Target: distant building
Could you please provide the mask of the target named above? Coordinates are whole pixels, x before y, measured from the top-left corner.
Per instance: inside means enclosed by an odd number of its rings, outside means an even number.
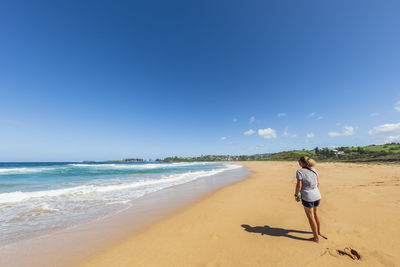
[[[333,151],[336,156],[341,155],[347,154],[343,151],[340,151],[336,149],[331,150]]]

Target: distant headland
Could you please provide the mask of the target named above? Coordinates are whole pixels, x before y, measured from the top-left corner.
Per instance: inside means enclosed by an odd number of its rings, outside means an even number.
[[[275,153],[266,153],[250,155],[203,155],[196,157],[181,157],[177,156],[171,157],[167,157],[163,159],[147,160],[140,158],[131,158],[119,160],[95,161],[83,161],[83,163],[129,163],[152,162],[173,162],[218,161],[294,161],[305,155],[313,158],[319,161],[328,162],[400,162],[400,143],[389,143],[382,145],[376,145],[328,148],[319,148],[317,147],[311,150],[294,150]]]

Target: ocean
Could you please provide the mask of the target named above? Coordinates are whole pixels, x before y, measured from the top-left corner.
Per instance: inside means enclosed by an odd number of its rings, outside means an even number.
[[[210,176],[230,170],[241,168],[241,166],[227,163],[194,162],[170,163],[75,163],[66,162],[47,163],[0,163],[0,246],[50,233],[116,214],[130,207],[136,199],[159,190]]]

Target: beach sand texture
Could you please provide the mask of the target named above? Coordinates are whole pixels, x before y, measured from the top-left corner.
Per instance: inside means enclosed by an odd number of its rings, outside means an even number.
[[[302,205],[294,201],[295,172],[298,167],[297,162],[240,162],[254,173],[249,178],[219,190],[184,210],[150,226],[138,234],[128,237],[117,245],[100,252],[84,262],[81,266],[353,266],[400,266],[400,165],[323,163],[317,164],[316,168],[320,175],[320,187],[322,198],[319,212],[322,222],[322,232],[328,236],[328,240],[321,239],[319,244],[304,240],[312,236]]]

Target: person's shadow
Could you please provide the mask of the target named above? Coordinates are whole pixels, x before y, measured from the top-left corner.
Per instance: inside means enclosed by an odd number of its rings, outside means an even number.
[[[252,233],[259,233],[262,235],[277,236],[281,236],[299,240],[309,241],[311,239],[294,236],[288,233],[297,233],[312,234],[312,232],[306,231],[294,230],[279,228],[274,228],[267,225],[263,226],[255,226],[253,227],[246,224],[242,224],[241,226],[243,227],[245,231]]]

